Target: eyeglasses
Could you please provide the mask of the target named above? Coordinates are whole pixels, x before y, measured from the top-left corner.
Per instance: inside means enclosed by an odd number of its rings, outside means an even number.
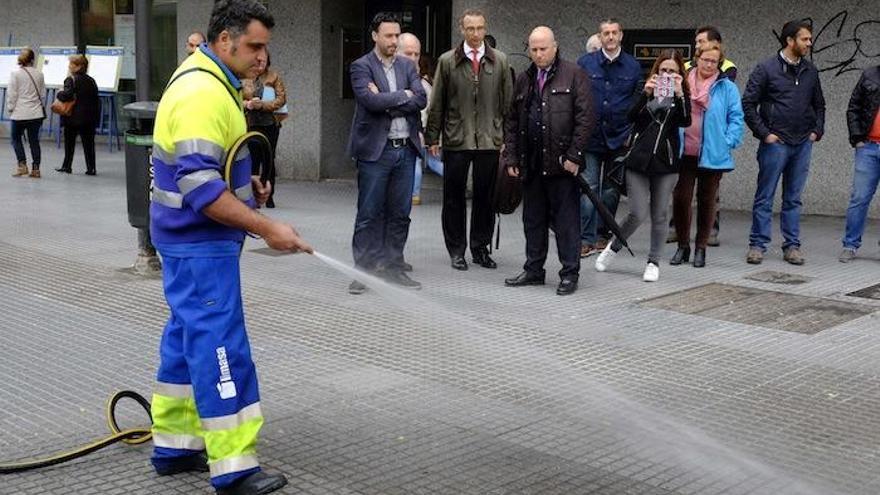
[[[710,65],[718,65],[719,61],[720,60],[714,59],[699,58],[698,60],[703,63]]]

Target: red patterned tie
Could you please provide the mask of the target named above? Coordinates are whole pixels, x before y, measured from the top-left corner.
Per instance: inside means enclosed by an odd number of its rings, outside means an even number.
[[[471,62],[474,75],[478,75],[480,71],[480,64],[478,56],[478,52],[477,50],[473,50],[471,51],[472,57]]]

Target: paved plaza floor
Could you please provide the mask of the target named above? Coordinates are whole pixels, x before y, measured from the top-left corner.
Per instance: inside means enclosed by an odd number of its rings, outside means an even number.
[[[259,450],[264,467],[286,473],[291,482],[280,494],[786,494],[831,495],[880,493],[880,289],[877,222],[870,223],[859,260],[847,265],[837,263],[841,218],[804,218],[803,235],[807,264],[798,268],[782,262],[778,236],[763,265],[746,265],[748,216],[724,213],[720,247],[709,249],[706,269],[662,264],[659,283],[641,281],[647,242],[647,225],[632,240],[637,257],[619,256],[609,272],[596,273],[589,258],[581,267],[581,290],[569,298],[554,295],[559,263],[551,252],[546,287],[505,288],[502,280],[519,272],[525,244],[518,214],[502,217],[497,271],[474,267],[462,273],[450,269],[441,236],[439,190],[428,190],[413,214],[407,257],[424,289],[413,294],[375,288],[358,297],[346,293],[350,278],[310,255],[272,257],[253,252],[263,243],[249,239],[241,261],[247,324],[260,377],[265,424]],[[12,152],[3,140],[0,199],[0,463],[72,448],[107,433],[103,413],[106,398],[123,388],[149,395],[157,363],[157,347],[167,312],[159,280],[132,275],[137,236],[127,222],[122,154],[99,150],[98,176],[85,177],[79,149],[73,176],[55,173],[60,151],[46,144],[43,180],[12,179]],[[116,445],[70,464],[0,478],[0,494],[212,494],[206,474],[157,477],[149,467],[150,444],[134,447]],[[348,263],[357,189],[348,182],[297,183],[280,183],[272,216],[291,221],[319,252]],[[120,415],[126,427],[147,421],[134,406],[124,405]]]

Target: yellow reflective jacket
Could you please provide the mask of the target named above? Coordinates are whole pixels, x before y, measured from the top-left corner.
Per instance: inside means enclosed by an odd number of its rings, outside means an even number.
[[[243,240],[244,232],[215,222],[202,213],[202,209],[216,200],[227,187],[223,172],[226,155],[235,141],[247,131],[240,92],[241,82],[206,45],[202,45],[194,54],[187,58],[175,72],[159,103],[154,130],[152,158],[154,173],[150,210],[152,239],[157,244]],[[255,208],[251,184],[251,166],[249,153],[244,147],[233,163],[231,190],[244,202]]]

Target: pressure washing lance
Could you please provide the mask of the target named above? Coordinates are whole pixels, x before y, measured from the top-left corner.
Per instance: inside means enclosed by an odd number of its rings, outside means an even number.
[[[105,413],[111,435],[70,451],[57,454],[45,458],[29,460],[12,463],[0,463],[0,474],[11,474],[61,464],[84,456],[119,442],[131,445],[139,445],[151,440],[152,436],[150,427],[120,430],[115,413],[118,402],[122,399],[131,399],[138,403],[146,412],[152,426],[152,417],[150,413],[150,403],[142,396],[134,391],[124,390],[112,395],[107,403]],[[260,162],[260,180],[265,186],[274,163],[270,141],[260,132],[248,132],[237,139],[226,155],[224,163],[223,177],[229,190],[234,193],[232,182],[232,168],[234,163],[246,149],[259,154]]]

